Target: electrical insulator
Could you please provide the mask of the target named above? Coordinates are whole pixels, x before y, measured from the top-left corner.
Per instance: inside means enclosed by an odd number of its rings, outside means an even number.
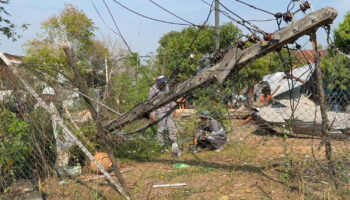
[[[283,16],[283,20],[287,23],[292,21],[293,19],[293,14],[290,12],[286,12],[288,13],[284,13]]]
[[[265,41],[270,41],[271,40],[273,35],[275,34],[271,33],[269,34],[265,34],[263,38]]]
[[[237,47],[241,49],[243,49],[243,48],[245,44],[246,43],[242,41],[238,41],[237,43]]]
[[[311,8],[311,2],[310,1],[306,1],[300,4],[300,9],[304,12],[309,9]]]
[[[259,41],[261,39],[256,35],[254,34],[248,37],[248,39],[249,41],[255,43]]]
[[[279,19],[283,17],[283,14],[279,12],[274,15],[277,19]]]

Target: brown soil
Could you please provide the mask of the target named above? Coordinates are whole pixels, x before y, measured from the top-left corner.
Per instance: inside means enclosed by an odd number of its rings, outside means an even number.
[[[317,150],[321,139],[303,138],[282,138],[284,137],[252,134],[257,131],[257,125],[250,122],[238,128],[229,134],[229,139],[223,152],[204,151],[194,155],[187,151],[187,145],[183,157],[177,158],[171,157],[170,153],[165,153],[160,157],[147,162],[126,161],[122,163],[122,170],[131,195],[135,199],[206,199],[210,200],[217,199],[319,199],[325,198],[341,199],[334,191],[334,187],[330,179],[322,179],[327,176],[320,176],[312,166],[309,170],[299,167],[304,163],[314,161],[320,165],[324,165],[324,148]],[[100,179],[92,181],[78,181],[97,176],[85,169],[83,175],[75,179],[67,180],[67,184],[59,185],[60,179],[54,178],[45,180],[42,184],[42,191],[47,194],[47,199],[112,199],[121,199],[120,195],[110,185],[106,179]],[[334,159],[349,152],[348,142],[338,141],[332,141],[335,152]],[[155,184],[169,184],[172,183],[186,183],[188,186],[165,188],[151,188]],[[172,165],[179,162],[189,164],[190,168],[182,169],[174,169]],[[285,163],[294,163],[287,173]],[[235,120],[233,124],[238,124],[242,120]]]

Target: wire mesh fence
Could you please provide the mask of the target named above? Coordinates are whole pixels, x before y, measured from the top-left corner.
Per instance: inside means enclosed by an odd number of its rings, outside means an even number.
[[[320,98],[317,86],[316,71],[314,60],[310,60],[306,57],[299,61],[299,65],[291,65],[283,71],[278,71],[264,76],[260,85],[254,85],[259,88],[253,95],[258,105],[256,114],[261,121],[268,124],[288,127],[289,131],[296,134],[308,134],[321,136],[321,127],[322,123],[320,103]],[[344,60],[338,59],[333,59],[334,56],[339,58],[339,53],[332,54],[331,50],[320,50],[319,53],[323,56],[320,65],[323,72],[323,89],[325,93],[325,99],[327,110],[327,117],[331,124],[330,130],[334,137],[347,138],[349,126],[349,113],[347,108],[349,107],[349,91],[346,81],[346,77],[349,72],[348,65],[344,63]],[[315,55],[314,50],[296,50],[293,54],[297,56],[301,54],[308,54]],[[334,62],[330,63],[331,58]],[[309,63],[304,66],[303,63]],[[342,68],[336,70],[334,68]]]
[[[97,185],[91,177],[96,177],[97,173],[89,169],[90,162],[86,155],[76,147],[60,150],[56,147],[61,145],[57,141],[66,141],[62,129],[55,126],[52,122],[51,116],[44,110],[36,106],[37,102],[23,92],[23,88],[13,88],[18,83],[12,82],[11,94],[2,99],[1,107],[0,136],[0,192],[4,195],[3,199],[11,199],[18,194],[37,195],[37,191],[42,190],[50,191],[50,198],[64,198],[70,195],[74,195],[78,198],[81,194],[73,190],[72,194],[65,193],[64,190],[52,191],[48,188],[40,188],[42,183],[58,185],[63,189],[68,182],[80,181],[84,183],[86,188],[90,188],[93,192],[86,194],[87,198],[103,197],[108,198],[119,194],[108,187]],[[304,134],[322,137],[321,127],[322,123],[319,93],[317,89],[316,68],[313,58],[316,52],[303,49],[283,50],[281,54],[275,53],[264,58],[263,65],[269,69],[265,71],[241,71],[228,78],[233,81],[222,86],[215,85],[204,87],[210,95],[216,96],[216,102],[206,106],[213,107],[213,115],[221,121],[225,120],[231,122],[231,118],[241,118],[253,121],[257,124],[267,124],[288,135]],[[349,58],[337,49],[320,50],[322,57],[321,67],[323,72],[323,83],[331,136],[335,138],[348,138],[350,127],[350,103]],[[59,109],[59,114],[74,132],[78,139],[92,152],[97,149],[103,149],[101,142],[94,136],[94,126],[91,116],[77,94],[72,91],[55,88],[57,97],[53,101],[54,106]],[[146,159],[157,147],[152,129],[143,129],[138,133],[144,135],[131,138],[131,142],[117,143],[117,138],[113,143],[121,157],[136,159],[141,154],[132,154],[136,151],[143,152]],[[178,120],[180,132],[186,130],[184,135],[179,134],[179,140],[185,143],[191,143],[191,134],[186,123],[182,118]],[[227,123],[227,129],[233,132],[245,128],[244,123],[238,124]],[[185,98],[192,102],[191,108],[200,110],[199,103],[195,104],[196,95],[190,95]],[[108,115],[108,111],[101,109],[100,114],[107,122],[118,115]],[[135,123],[123,130],[132,132],[148,123],[142,122],[135,127]],[[100,92],[92,91],[88,96],[95,96],[94,99],[101,100]],[[72,176],[88,174],[91,176],[77,179]],[[256,69],[253,62],[246,67]],[[66,166],[63,172],[59,170],[59,166]],[[42,88],[38,87],[36,92],[40,93]],[[221,103],[224,107],[216,105]],[[54,134],[56,128],[57,136]]]

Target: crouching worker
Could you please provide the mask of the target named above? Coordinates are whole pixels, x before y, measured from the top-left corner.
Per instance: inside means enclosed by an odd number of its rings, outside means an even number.
[[[177,141],[175,126],[173,119],[171,115],[167,116],[166,115],[176,106],[176,102],[170,102],[170,103],[164,106],[159,108],[151,113],[150,112],[150,117],[153,122],[160,120],[157,125],[158,125],[157,136],[159,145],[161,146],[161,152],[164,152],[164,131],[167,129],[169,133],[169,137],[172,143],[172,148],[171,146],[173,156],[177,157],[181,156],[181,152],[178,146]],[[156,83],[150,90],[149,93],[148,100],[152,100],[154,98],[161,97],[161,95],[169,91],[169,88],[166,82],[167,80],[165,76],[161,76],[155,79]]]
[[[223,146],[225,143],[227,139],[225,132],[223,128],[219,122],[211,117],[209,112],[207,111],[201,111],[199,118],[201,119],[199,132],[195,135],[194,144],[195,145],[193,151],[194,153],[198,153],[198,147],[203,148],[208,148],[212,150],[218,151],[218,152],[223,150]]]

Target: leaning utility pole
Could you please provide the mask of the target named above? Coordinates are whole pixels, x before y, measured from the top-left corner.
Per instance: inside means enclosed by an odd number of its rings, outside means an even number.
[[[220,48],[220,32],[219,25],[220,27],[219,18],[219,0],[215,0],[215,49],[217,52]]]
[[[103,127],[110,131],[118,129],[135,120],[140,118],[153,111],[180,97],[185,95],[200,87],[217,82],[223,83],[230,74],[235,74],[236,73],[253,60],[261,57],[273,51],[280,49],[285,45],[293,42],[302,36],[311,33],[318,28],[325,25],[331,24],[338,14],[336,10],[332,8],[325,8],[317,11],[306,16],[300,20],[274,33],[270,41],[261,41],[243,50],[236,47],[232,47],[222,60],[222,61],[185,81],[179,84],[168,92],[160,96],[139,104],[125,114],[118,118],[113,120]]]

